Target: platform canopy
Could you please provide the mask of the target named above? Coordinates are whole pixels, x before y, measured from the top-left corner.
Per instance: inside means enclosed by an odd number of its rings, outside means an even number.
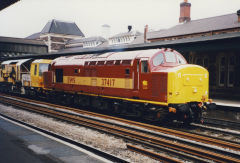
[[[21,0],[1,0],[0,5],[0,11],[4,9],[17,2]]]

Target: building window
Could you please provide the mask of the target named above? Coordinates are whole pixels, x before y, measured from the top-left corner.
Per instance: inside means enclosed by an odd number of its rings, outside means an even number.
[[[228,87],[233,87],[234,86],[235,74],[235,56],[230,56],[228,62]]]
[[[226,57],[224,56],[220,58],[219,73],[219,86],[224,86],[225,80],[225,69]]]
[[[202,66],[203,66],[203,62],[201,58],[197,58],[196,60],[196,64]]]
[[[235,86],[238,86],[239,88],[240,84],[240,74],[239,76],[240,72],[240,55],[236,55],[236,59],[235,74],[235,84],[234,82]]]
[[[194,56],[190,54],[189,57],[188,62],[191,64],[195,63],[193,61]]]
[[[208,69],[209,65],[209,59],[206,55],[205,57],[200,57],[196,58],[196,64],[204,67],[207,69]]]
[[[209,65],[209,59],[207,57],[203,59],[203,66],[208,69]]]

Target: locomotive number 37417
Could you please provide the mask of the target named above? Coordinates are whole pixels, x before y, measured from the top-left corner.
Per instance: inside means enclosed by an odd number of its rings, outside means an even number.
[[[114,87],[115,83],[115,79],[111,78],[102,78],[102,86],[105,86]]]

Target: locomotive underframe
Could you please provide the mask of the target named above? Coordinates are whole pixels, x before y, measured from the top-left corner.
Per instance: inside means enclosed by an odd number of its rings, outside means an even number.
[[[199,102],[195,102],[184,104],[169,104],[168,106],[156,105],[147,103],[133,102],[112,97],[113,98],[102,97],[98,95],[91,94],[87,95],[86,93],[80,92],[70,92],[66,93],[61,91],[47,90],[44,95],[49,101],[77,107],[86,107],[89,109],[100,110],[113,113],[117,115],[130,116],[130,117],[143,118],[150,121],[163,122],[169,122],[174,120],[181,121],[186,123],[197,122],[201,121],[202,117],[202,113],[204,109],[209,105],[203,102],[201,107],[199,106]],[[174,107],[176,110],[176,112],[170,112],[168,107]]]

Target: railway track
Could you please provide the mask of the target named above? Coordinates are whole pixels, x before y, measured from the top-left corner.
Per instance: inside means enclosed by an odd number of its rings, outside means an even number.
[[[207,117],[208,118],[204,118],[205,124],[212,125],[212,126],[225,127],[232,127],[230,128],[235,129],[240,130],[240,123],[235,121],[231,121],[222,119],[211,118]]]
[[[200,134],[201,135],[196,135],[196,133],[193,133],[189,132],[186,130],[179,131],[179,129],[171,129],[148,124],[125,119],[107,115],[97,113],[88,111],[59,105],[48,103],[46,102],[33,100],[20,97],[5,95],[4,96],[12,98],[12,97],[15,98],[25,101],[33,102],[35,104],[37,103],[47,107],[59,108],[64,110],[65,111],[73,111],[73,112],[85,115],[89,115],[94,117],[98,117],[106,119],[115,120],[119,122],[122,122],[127,124],[132,125],[154,131],[166,134],[172,135],[191,140],[209,144],[212,145],[216,145],[220,147],[227,147],[227,142],[224,146],[224,142],[223,144],[221,144],[222,142],[217,139],[211,138],[207,138],[204,136]],[[231,149],[235,149],[230,146],[227,148]],[[201,126],[199,127],[203,128],[205,128],[207,127]],[[233,134],[231,132],[227,134]],[[217,131],[221,132],[218,130],[217,130]],[[237,136],[239,136],[238,133]]]
[[[79,115],[63,111],[63,110],[50,109],[43,105],[47,105],[45,102],[39,102],[42,104],[34,104],[32,99],[30,104],[26,100],[21,98],[18,100],[14,101],[14,99],[9,97],[8,98],[0,97],[2,102],[26,109],[35,112],[62,120],[70,122],[76,124],[96,129],[100,131],[112,134],[123,138],[136,143],[139,143],[145,146],[154,148],[155,149],[162,150],[179,155],[184,152],[181,157],[196,161],[196,160],[202,162],[202,159],[212,160],[218,162],[239,162],[239,154],[233,152],[221,150],[215,147],[211,147],[209,144],[220,147],[225,148],[231,149],[238,152],[240,151],[240,146],[237,144],[206,138],[208,137],[198,136],[194,137],[188,133],[177,131],[166,129],[160,127],[134,122],[127,120],[121,120],[120,118],[112,117],[112,119],[116,120],[133,125],[156,131],[162,135],[169,131],[169,135],[179,135],[182,137],[186,135],[185,139],[192,137],[197,143],[193,146],[194,142],[189,143],[189,141],[187,145],[182,140],[178,139],[179,142],[168,140],[159,136],[159,134],[155,134],[137,129],[132,128],[121,125],[117,125],[116,123],[112,124],[109,121],[105,122],[84,116]],[[96,116],[99,114],[79,110],[71,108],[63,107],[71,111],[83,112],[80,114],[92,114],[92,116]],[[199,141],[200,142],[204,142],[209,146],[200,145]],[[102,118],[110,118],[109,116],[101,115]],[[49,105],[52,107],[57,105]]]
[[[204,124],[200,124],[192,123],[192,124],[188,126],[181,124],[175,123],[177,124],[174,124],[167,126],[166,127],[176,130],[193,134],[197,134],[203,136],[207,136],[210,138],[216,139],[219,140],[224,141],[226,140],[233,143],[240,144],[240,130],[235,130],[231,128],[225,128],[216,127],[212,124],[211,126]]]

